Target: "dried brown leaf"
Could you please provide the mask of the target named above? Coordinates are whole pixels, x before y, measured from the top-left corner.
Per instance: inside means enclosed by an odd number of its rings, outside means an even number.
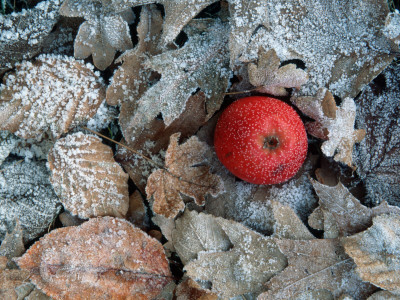
[[[0,129],[10,131],[23,138],[41,138],[46,132],[53,138],[58,138],[72,128],[88,121],[95,113],[105,97],[105,89],[98,73],[94,73],[92,66],[65,56],[40,55],[33,63],[25,61],[17,66],[15,72],[6,74],[3,80],[5,84],[0,87]]]
[[[173,218],[185,207],[180,193],[192,197],[198,205],[204,205],[205,199],[205,194],[209,193],[214,196],[218,195],[224,188],[220,179],[217,175],[211,174],[208,166],[201,165],[205,160],[203,156],[208,147],[205,144],[200,142],[196,137],[192,137],[184,143],[180,145],[178,143],[180,133],[176,133],[171,136],[169,146],[165,158],[165,169],[158,169],[149,176],[146,188],[147,198],[154,197],[153,211],[166,217]]]
[[[129,196],[129,207],[125,218],[139,228],[144,229],[146,226],[148,221],[147,218],[147,210],[145,205],[144,204],[144,200],[142,196],[138,190],[137,190]]]
[[[248,293],[252,293],[257,294],[265,290],[265,282],[283,269],[286,265],[286,259],[278,249],[274,240],[259,234],[236,222],[216,217],[210,216],[201,225],[195,222],[208,216],[202,213],[185,211],[183,218],[189,218],[189,223],[192,223],[196,228],[194,234],[191,227],[182,227],[180,231],[182,236],[180,240],[181,246],[189,247],[194,242],[201,245],[204,250],[197,253],[197,259],[192,260],[184,266],[189,277],[196,280],[211,281],[211,292],[218,294],[221,298],[226,299]],[[216,245],[226,245],[230,243],[232,246],[228,249],[224,249],[220,247],[215,249]],[[220,234],[215,235],[206,233],[213,233],[213,227],[219,227]]]
[[[308,76],[306,72],[301,69],[297,69],[295,64],[290,64],[280,67],[280,60],[273,49],[266,51],[261,47],[258,54],[258,60],[257,64],[251,63],[248,66],[249,79],[251,84],[257,87],[257,91],[278,96],[286,96],[288,93],[285,88],[298,88],[307,82]]]
[[[126,144],[132,149],[138,151],[162,164],[162,160],[156,155],[161,151],[166,151],[171,135],[181,131],[181,138],[191,137],[206,120],[205,110],[204,109],[206,98],[204,94],[200,92],[190,97],[186,104],[184,112],[169,126],[165,126],[164,122],[156,118],[149,123],[140,135],[135,136],[134,141]],[[145,188],[148,177],[154,169],[154,165],[135,154],[123,148],[119,148],[117,153],[116,160],[120,162],[128,173],[130,177],[143,194],[145,192]]]
[[[367,230],[352,236],[343,239],[343,244],[347,254],[350,255],[357,265],[356,271],[364,281],[368,281],[381,288],[400,296],[400,215],[396,214],[382,215],[378,216],[373,219],[373,225]]]
[[[367,300],[400,300],[400,296],[397,296],[387,291],[381,290],[383,291],[379,291],[373,294],[369,297],[368,296]]]
[[[56,299],[101,299],[105,297],[111,299],[151,299],[158,294],[165,285],[172,280],[168,264],[161,244],[127,221],[110,217],[92,219],[77,227],[66,227],[54,230],[35,243],[17,262],[21,269],[29,272],[31,280],[48,295]]]
[[[314,188],[319,198],[320,209],[322,210],[323,216],[323,229],[326,231],[325,236],[331,238],[347,236],[360,232],[371,226],[373,217],[379,215],[392,213],[400,215],[400,208],[388,205],[386,202],[382,202],[378,207],[369,208],[361,204],[359,200],[353,196],[345,186],[339,182],[337,186],[332,187],[324,185],[316,181],[311,179]]]
[[[315,121],[305,125],[308,133],[322,139],[326,140],[321,147],[322,152],[329,157],[334,156],[335,160],[352,167],[352,155],[354,144],[359,142],[365,137],[365,130],[361,129],[354,129],[356,113],[356,105],[352,98],[345,98],[340,107],[336,107],[335,101],[332,94],[326,89],[320,89],[315,97],[303,97],[293,98],[292,100],[301,111],[315,120]]]
[[[4,300],[11,300],[24,299],[22,295],[19,295],[18,291],[18,287],[22,286],[29,285],[29,272],[25,270],[9,269],[3,269],[5,270],[0,269],[0,298]]]
[[[364,297],[374,290],[373,286],[360,280],[357,275],[353,272],[354,264],[351,259],[345,253],[338,239],[310,240],[275,240],[280,249],[288,259],[289,266],[280,273],[271,279],[266,285],[269,290],[259,296],[257,300],[276,299],[291,299],[309,290],[325,289],[331,291],[335,298],[344,293],[360,298]]]
[[[218,300],[218,296],[216,294],[212,293],[207,290],[203,289],[198,283],[193,280],[189,278],[185,278],[177,287],[176,292],[176,300]]]
[[[128,209],[129,202],[128,189],[128,176],[114,160],[112,149],[101,142],[100,138],[79,132],[58,140],[49,153],[48,159],[50,168],[52,172],[51,180],[53,187],[66,209],[82,218],[107,215],[120,217],[125,215]]]
[[[137,102],[137,106],[130,120],[132,139],[138,135],[161,113],[164,122],[167,127],[185,111],[187,101],[196,93],[201,92],[206,96],[205,112],[208,119],[219,109],[224,97],[224,93],[227,87],[230,75],[227,42],[227,26],[218,20],[204,19],[197,19],[184,29],[189,37],[184,46],[176,50],[166,51],[150,58],[146,62],[146,67],[161,74],[161,79],[149,88],[145,92]]]

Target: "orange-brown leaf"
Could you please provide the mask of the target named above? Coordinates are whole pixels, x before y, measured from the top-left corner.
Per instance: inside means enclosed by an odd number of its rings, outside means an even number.
[[[48,157],[49,165],[52,172],[51,182],[56,192],[66,209],[70,210],[73,214],[83,218],[108,215],[112,216],[121,217],[125,215],[128,209],[129,202],[128,189],[128,176],[114,160],[111,148],[106,145],[102,144],[101,139],[95,136],[87,135],[80,132],[58,140],[50,151]]]
[[[204,162],[203,155],[207,149],[205,144],[201,142],[194,136],[181,145],[178,144],[180,133],[171,135],[170,144],[167,150],[165,161],[165,169],[159,169],[152,173],[148,179],[146,188],[147,198],[154,197],[153,211],[168,218],[172,218],[184,209],[184,203],[180,193],[193,198],[198,205],[204,205],[205,200],[204,195],[208,193],[215,196],[221,192],[223,188],[222,182],[219,176],[210,173],[209,166],[199,165]]]
[[[21,269],[29,271],[31,280],[48,295],[56,299],[151,299],[159,293],[166,284],[172,280],[167,260],[161,244],[125,220],[109,217],[92,219],[77,227],[66,227],[54,230],[35,243],[17,262]]]

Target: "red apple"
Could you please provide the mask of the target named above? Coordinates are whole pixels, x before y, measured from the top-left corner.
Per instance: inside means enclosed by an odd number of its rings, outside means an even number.
[[[299,116],[293,108],[280,100],[268,97],[254,96],[240,99],[231,104],[221,115],[216,126],[214,138],[215,151],[219,159],[226,168],[237,177],[251,183],[258,184],[276,184],[284,182],[293,177],[301,167],[306,157],[308,145],[305,127]]]

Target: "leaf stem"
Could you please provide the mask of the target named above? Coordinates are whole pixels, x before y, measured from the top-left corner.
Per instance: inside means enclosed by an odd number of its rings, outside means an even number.
[[[232,92],[225,93],[225,95],[232,95],[241,94],[253,92],[258,90],[257,89],[256,87],[255,89],[245,90],[244,91]]]

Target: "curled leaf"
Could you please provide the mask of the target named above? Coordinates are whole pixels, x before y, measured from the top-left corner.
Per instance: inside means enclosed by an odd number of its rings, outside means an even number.
[[[21,269],[29,272],[32,282],[48,295],[56,299],[101,299],[105,297],[109,299],[151,299],[159,293],[165,285],[172,280],[167,260],[161,244],[127,221],[110,217],[92,219],[76,227],[66,227],[54,230],[35,243],[22,257],[16,260]]]
[[[211,174],[209,166],[201,165],[204,161],[203,155],[207,149],[206,145],[198,140],[197,137],[192,137],[183,144],[179,145],[178,140],[181,133],[174,133],[170,139],[170,144],[167,150],[165,160],[165,169],[159,169],[153,172],[148,179],[146,189],[147,198],[154,197],[153,209],[155,213],[163,215],[169,218],[175,217],[185,206],[180,193],[192,197],[198,205],[204,205],[205,199],[205,194],[208,193],[215,196],[221,192],[223,188],[221,180],[217,175]]]
[[[102,143],[100,138],[79,132],[58,140],[49,153],[48,159],[50,168],[52,172],[51,181],[55,191],[60,198],[65,208],[82,218],[107,215],[120,217],[125,216],[128,209],[129,198],[127,181],[129,177],[114,160],[113,157],[112,149]]]
[[[33,63],[26,61],[18,65],[15,72],[6,74],[4,78],[5,84],[0,87],[0,130],[8,130],[23,138],[34,138],[39,139],[47,132],[54,140],[72,128],[89,120],[95,113],[105,97],[105,89],[98,73],[94,72],[92,66],[65,56],[47,55],[40,55]]]

